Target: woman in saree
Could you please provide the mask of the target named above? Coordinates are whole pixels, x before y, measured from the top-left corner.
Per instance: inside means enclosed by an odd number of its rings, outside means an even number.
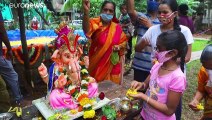
[[[83,0],[83,7],[84,11],[83,20],[83,26],[84,34],[85,32],[87,38],[91,40],[91,45],[89,51],[89,65],[88,69],[91,76],[95,78],[97,82],[100,82],[104,80],[110,80],[115,83],[120,84],[121,84],[123,77],[123,73],[124,69],[123,68],[124,64],[123,64],[125,48],[126,48],[127,37],[126,36],[122,30],[121,26],[119,25],[115,16],[115,8],[116,6],[114,2],[109,1],[105,1],[102,3],[101,12],[100,16],[96,18],[89,18],[90,2],[89,0]]]

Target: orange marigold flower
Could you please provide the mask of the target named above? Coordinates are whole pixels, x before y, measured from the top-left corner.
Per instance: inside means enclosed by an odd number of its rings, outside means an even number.
[[[83,111],[83,107],[81,106],[78,107],[78,112],[79,112]]]
[[[88,95],[86,94],[81,94],[78,98],[78,102],[79,102],[84,98],[88,98]]]

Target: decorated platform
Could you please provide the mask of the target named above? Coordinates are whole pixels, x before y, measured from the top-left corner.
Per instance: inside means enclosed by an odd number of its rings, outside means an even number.
[[[37,110],[38,109],[45,119],[47,119],[57,113],[58,111],[53,110],[49,105],[49,104],[45,98],[44,97],[33,101],[32,100],[32,104],[36,106]],[[78,112],[75,114],[71,114],[70,110],[65,110],[61,111],[60,110],[60,114],[62,111],[63,116],[64,115],[66,115],[70,118],[67,119],[75,119],[80,117],[83,116],[83,110],[82,112]],[[109,103],[110,100],[107,98],[103,98],[105,99],[101,100],[93,106],[93,109],[96,110],[100,108]]]

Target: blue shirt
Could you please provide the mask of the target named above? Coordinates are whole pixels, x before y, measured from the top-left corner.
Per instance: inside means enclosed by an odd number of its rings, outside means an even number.
[[[152,51],[151,46],[149,46],[145,47],[142,51],[143,52],[135,52],[134,59],[133,57],[132,67],[139,70],[146,71],[150,71],[152,67],[151,53]],[[148,28],[138,23],[140,22],[136,21],[136,25],[135,26],[137,30],[137,43],[139,39],[140,40],[145,33],[148,29]],[[159,20],[157,18],[152,20],[150,15],[139,12],[137,14],[139,19],[139,17],[144,17],[151,21],[153,25],[160,24]]]

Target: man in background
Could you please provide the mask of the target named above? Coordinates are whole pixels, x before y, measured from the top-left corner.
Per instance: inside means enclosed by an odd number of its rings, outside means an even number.
[[[15,71],[13,67],[11,62],[13,55],[12,56],[12,51],[10,43],[8,39],[6,31],[4,27],[4,22],[2,17],[1,10],[0,12],[0,44],[0,75],[6,83],[10,88],[13,94],[13,97],[15,100],[16,105],[20,105],[20,103],[23,97],[21,93],[18,81],[18,75]],[[2,48],[2,43],[4,43],[7,48],[6,59],[3,55]],[[4,98],[0,98],[1,99],[6,99]],[[3,97],[1,94],[0,96]],[[2,107],[1,105],[0,107]]]

